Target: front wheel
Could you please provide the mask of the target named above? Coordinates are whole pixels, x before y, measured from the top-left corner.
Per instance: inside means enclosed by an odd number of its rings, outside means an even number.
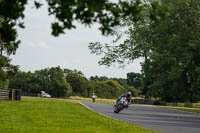
[[[117,104],[113,107],[116,107],[114,109],[114,113],[119,113],[118,106],[118,104]]]

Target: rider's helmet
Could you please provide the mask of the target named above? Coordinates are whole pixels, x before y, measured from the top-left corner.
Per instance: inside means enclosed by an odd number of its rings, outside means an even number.
[[[126,95],[128,95],[126,96],[130,98],[132,94],[131,94],[130,90],[129,93],[128,91]]]

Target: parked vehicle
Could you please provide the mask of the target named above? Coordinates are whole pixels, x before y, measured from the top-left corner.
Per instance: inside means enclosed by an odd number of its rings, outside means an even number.
[[[123,109],[128,107],[128,101],[126,97],[120,97],[122,98],[117,101],[115,106],[114,107],[114,113],[118,113],[123,110]]]
[[[41,91],[41,97],[44,97],[51,98],[51,94],[50,96],[49,94],[44,92],[45,91]]]

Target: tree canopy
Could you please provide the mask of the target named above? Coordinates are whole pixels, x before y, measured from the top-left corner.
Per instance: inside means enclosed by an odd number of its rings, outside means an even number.
[[[111,44],[101,44],[101,42],[90,43],[89,48],[93,54],[100,55],[104,55],[99,62],[100,65],[105,65],[109,66],[114,63],[118,63],[122,65],[127,63],[131,63],[136,59],[144,59],[141,63],[142,69],[142,76],[128,74],[128,87],[123,80],[108,79],[105,77],[91,77],[92,82],[85,78],[83,74],[74,70],[62,70],[58,67],[49,69],[45,69],[34,73],[35,74],[20,72],[15,76],[21,78],[22,82],[18,84],[15,77],[11,76],[17,71],[18,67],[11,64],[9,56],[15,53],[21,41],[17,39],[17,34],[16,27],[24,28],[23,22],[25,6],[29,0],[0,0],[0,88],[6,88],[9,84],[8,77],[12,86],[23,86],[22,83],[34,83],[33,88],[37,88],[28,90],[29,91],[36,91],[41,90],[41,86],[49,90],[53,95],[55,91],[53,86],[57,86],[56,88],[60,89],[59,93],[55,95],[57,97],[73,93],[85,96],[89,96],[91,92],[99,88],[103,87],[107,97],[113,97],[127,88],[133,90],[132,86],[136,87],[140,86],[146,98],[151,97],[159,98],[165,101],[196,101],[200,100],[200,62],[199,58],[200,44],[199,36],[200,22],[200,2],[196,0],[127,0],[129,1],[120,0],[115,3],[105,0],[47,0],[49,15],[53,15],[56,18],[51,27],[53,36],[58,36],[64,33],[66,29],[71,29],[76,28],[75,21],[80,23],[86,26],[90,26],[95,23],[99,23],[101,31],[103,35],[112,35],[116,37]],[[36,9],[43,5],[37,1],[34,2]],[[123,40],[123,35],[127,38]],[[115,82],[120,80],[119,84]],[[105,96],[102,91],[102,97]],[[49,85],[47,82],[51,81]]]
[[[115,3],[107,0],[46,0],[48,7],[48,11],[49,15],[53,16],[56,18],[54,22],[53,21],[51,26],[52,30],[52,36],[58,36],[65,33],[65,29],[71,29],[76,28],[75,21],[80,23],[86,26],[90,26],[95,23],[100,23],[100,29],[103,35],[107,35],[112,33],[112,27],[120,24],[120,20],[122,17],[131,19],[135,21],[137,20],[140,11],[139,4],[141,3],[140,0],[130,1],[126,1],[120,0]],[[16,51],[20,43],[20,40],[17,40],[17,35],[18,37],[16,27],[25,28],[23,20],[25,16],[24,13],[26,4],[31,2],[31,0],[0,0],[0,62],[1,60],[0,67],[0,75],[1,73],[0,79],[1,87],[11,74],[15,73],[18,67],[11,64],[10,55],[15,54]],[[34,4],[35,8],[39,9],[42,5],[39,0],[34,0]]]
[[[123,64],[127,62],[132,63],[136,59],[143,58],[142,67],[142,75],[143,93],[148,97],[153,97],[160,98],[165,101],[191,101],[191,102],[200,100],[199,93],[200,95],[199,78],[199,70],[200,62],[199,58],[200,44],[199,37],[200,11],[199,13],[200,1],[190,0],[185,1],[181,0],[162,0],[158,1],[153,1],[150,3],[143,3],[145,7],[141,14],[141,18],[139,21],[135,22],[131,20],[124,20],[124,26],[128,29],[122,34],[116,29],[116,34],[117,39],[113,41],[115,44],[102,44],[99,42],[92,43],[88,46],[92,53],[103,56],[99,62],[100,65],[105,65],[109,66],[114,63],[118,63]],[[118,44],[118,40],[124,35],[128,36],[125,40]]]
[[[127,84],[127,79],[123,79],[123,85],[119,84],[122,83],[122,79],[114,78],[104,78],[104,80],[103,81],[101,77],[95,76],[95,77],[100,80],[87,79],[81,71],[75,70],[66,69],[62,69],[58,66],[59,67],[44,68],[46,69],[37,70],[34,72],[27,72],[19,71],[13,76],[9,78],[7,85],[9,88],[16,89],[21,89],[24,94],[32,93],[37,95],[38,93],[40,94],[42,90],[48,93],[53,97],[65,97],[74,96],[91,97],[94,92],[98,97],[103,98],[116,98],[127,91],[132,91],[135,97],[139,95],[139,90]]]
[[[57,67],[48,68],[44,69],[35,71],[34,73],[30,72],[22,72],[20,71],[16,73],[16,75],[10,78],[9,88],[18,89],[22,89],[22,92],[31,93],[41,93],[41,91],[43,91],[47,92],[54,97],[66,97],[70,96],[72,92],[72,88],[70,84],[66,81],[66,79],[64,75],[64,72],[59,66]]]

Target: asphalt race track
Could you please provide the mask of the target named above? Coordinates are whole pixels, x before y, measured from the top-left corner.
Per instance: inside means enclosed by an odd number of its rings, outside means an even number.
[[[136,124],[134,125],[139,125],[144,127],[147,128],[159,131],[162,133],[200,133],[200,115],[195,114],[177,110],[171,109],[158,108],[150,106],[133,105],[119,113],[120,114],[116,114],[113,112],[114,108],[112,104],[107,104],[93,103],[81,102],[92,110],[103,115],[126,122]]]

